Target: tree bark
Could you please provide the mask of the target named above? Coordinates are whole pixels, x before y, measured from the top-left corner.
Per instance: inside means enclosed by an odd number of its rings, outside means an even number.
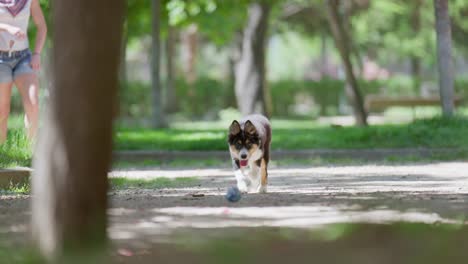
[[[160,70],[161,52],[161,39],[160,35],[161,27],[160,19],[161,15],[161,0],[152,0],[152,43],[152,58],[151,62],[152,66],[152,93],[153,109],[152,124],[153,128],[162,128],[166,126],[166,122],[164,114],[164,110],[162,93],[161,80]]]
[[[434,5],[436,21],[438,63],[439,81],[442,110],[444,116],[449,117],[453,115],[454,111],[454,67],[452,59],[452,43],[451,28],[449,12],[449,5],[448,0],[434,0]]]
[[[119,79],[121,86],[125,87],[127,84],[128,79],[127,78],[127,70],[126,57],[127,53],[128,37],[128,23],[129,22],[125,21],[123,26],[123,30],[121,43],[120,50],[120,58],[121,58],[119,66]]]
[[[165,109],[167,113],[174,113],[177,109],[177,100],[175,86],[174,82],[175,70],[174,59],[176,55],[175,49],[176,51],[177,40],[176,29],[172,26],[168,26],[168,32],[166,42],[166,92]]]
[[[229,49],[228,66],[228,93],[226,93],[225,104],[227,107],[231,107],[233,108],[237,107],[236,94],[235,95],[236,73],[236,66],[241,58],[242,50],[243,35],[241,30],[236,31],[235,35]]]
[[[192,99],[195,98],[196,92],[195,87],[195,83],[197,79],[196,65],[197,61],[198,41],[198,28],[195,24],[191,24],[183,34],[184,61],[184,68],[183,68],[185,76],[188,86],[187,96]]]
[[[115,108],[118,87],[119,56],[122,37],[123,11],[123,0],[105,0],[101,1],[89,0],[61,0],[54,2],[53,17],[55,22],[54,29],[53,64],[53,86],[51,90],[51,99],[44,126],[40,136],[34,161],[34,172],[32,178],[32,219],[33,236],[41,252],[48,258],[56,261],[67,253],[82,254],[88,250],[102,249],[107,240],[106,226],[107,190],[108,185],[107,178],[111,160],[112,138],[112,121]]]
[[[337,0],[327,0],[327,6],[328,18],[334,40],[345,68],[347,84],[345,88],[348,99],[352,105],[354,114],[356,120],[356,124],[364,126],[367,125],[367,114],[364,107],[363,98],[360,91],[358,83],[356,79],[351,61],[350,54],[349,40],[348,35],[345,31],[343,26],[343,22],[341,21],[338,9],[339,1]]]
[[[271,9],[271,4],[266,1],[259,1],[250,4],[248,12],[248,21],[243,33],[242,53],[239,61],[236,67],[236,74],[235,89],[237,101],[239,109],[243,115],[251,114],[257,111],[256,107],[259,106],[259,111],[267,116],[271,114],[271,101],[270,94],[266,85],[266,71],[265,67],[266,47],[269,14]]]
[[[413,33],[418,36],[421,30],[421,7],[422,9],[423,0],[414,0],[414,3],[412,3],[411,26],[413,31]],[[421,61],[419,57],[415,55],[414,55],[410,57],[411,67],[411,73],[414,80],[414,86],[415,88],[419,88],[420,84],[421,72]]]

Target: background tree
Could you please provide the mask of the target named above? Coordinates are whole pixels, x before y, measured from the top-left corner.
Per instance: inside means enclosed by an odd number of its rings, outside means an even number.
[[[107,240],[106,232],[107,186],[107,174],[110,168],[112,141],[112,119],[115,113],[118,82],[118,69],[123,17],[123,1],[108,0],[104,1],[85,0],[81,1],[62,0],[54,2],[53,21],[54,25],[53,68],[53,84],[50,105],[45,122],[43,131],[41,131],[34,162],[34,174],[32,178],[32,224],[33,234],[42,253],[51,258],[60,257],[67,253],[81,253],[85,250],[102,249]]]
[[[167,126],[166,119],[164,113],[163,91],[161,84],[161,72],[160,72],[161,54],[161,0],[152,0],[151,4],[152,16],[152,42],[151,61],[152,95],[153,102],[152,107],[153,107],[152,126],[155,128],[161,128]]]
[[[344,28],[342,19],[339,14],[339,0],[327,0],[327,6],[328,18],[335,42],[337,48],[344,65],[347,83],[346,88],[346,93],[353,108],[355,118],[358,125],[367,125],[367,114],[364,108],[364,101],[356,78],[351,60],[350,38]]]
[[[439,84],[442,107],[443,115],[448,117],[453,115],[454,109],[454,90],[452,50],[451,23],[449,13],[449,5],[448,0],[434,0],[434,5],[436,21],[437,43],[437,47],[439,79]]]
[[[165,55],[166,63],[166,86],[164,99],[165,107],[165,113],[172,113],[176,112],[177,108],[177,102],[175,82],[175,63],[177,40],[177,29],[173,26],[169,25],[167,31],[166,42],[165,40],[166,46],[166,57]]]
[[[260,105],[259,112],[269,115],[271,111],[270,99],[266,98],[270,95],[266,90],[266,85],[265,52],[267,39],[268,23],[269,16],[271,9],[271,3],[267,1],[258,1],[250,4],[248,11],[248,21],[243,32],[242,52],[239,60],[236,66],[235,88],[238,106],[240,111],[243,115],[251,114],[257,111],[256,106]]]

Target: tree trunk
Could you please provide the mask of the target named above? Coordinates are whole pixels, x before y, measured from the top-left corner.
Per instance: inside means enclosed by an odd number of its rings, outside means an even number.
[[[238,104],[237,104],[235,91],[236,77],[236,66],[239,62],[241,58],[243,37],[242,30],[236,31],[229,49],[228,64],[228,88],[227,86],[228,91],[226,94],[225,102],[225,106],[228,107],[236,108]]]
[[[422,0],[414,0],[414,2],[412,5],[411,24],[412,30],[415,35],[419,35],[421,30],[421,12],[422,4],[423,4]],[[415,89],[420,89],[421,67],[421,61],[419,57],[414,55],[410,57],[411,65],[411,73],[414,80],[413,82],[414,84]]]
[[[198,46],[198,27],[192,23],[188,28],[183,35],[184,51],[185,49],[184,71],[188,86],[188,92],[187,96],[190,98],[194,98],[196,93],[195,88],[195,82],[197,79],[196,66]]]
[[[120,57],[121,59],[119,67],[119,78],[121,85],[125,87],[127,84],[127,71],[126,56],[127,52],[128,36],[127,27],[125,22],[124,26],[123,35],[121,42]]]
[[[168,26],[168,32],[166,42],[166,92],[165,109],[167,113],[174,113],[177,109],[177,102],[175,86],[174,80],[175,72],[174,66],[175,51],[177,43],[177,39],[176,30],[173,26]]]
[[[251,114],[257,111],[257,104],[260,112],[267,115],[271,114],[271,98],[267,98],[270,94],[267,89],[266,82],[265,56],[266,50],[266,44],[268,25],[268,20],[271,7],[269,1],[260,1],[250,4],[248,12],[248,21],[243,33],[242,53],[239,61],[236,67],[236,74],[235,89],[237,101],[239,109],[243,115]]]
[[[160,62],[161,58],[160,54],[161,48],[160,34],[161,26],[160,22],[161,12],[161,0],[152,0],[152,55],[152,89],[153,109],[152,124],[153,128],[161,128],[166,126],[166,122],[163,110],[163,102],[160,71]]]
[[[127,51],[128,39],[127,22],[124,22],[122,35],[123,35],[121,42],[120,50],[120,54],[119,73],[119,92],[118,97],[120,102],[120,98],[124,93],[125,95],[125,90],[128,89],[127,63],[126,59]],[[116,115],[125,114],[127,113],[121,113],[121,109],[117,103]]]
[[[357,125],[367,125],[367,114],[364,108],[364,102],[356,79],[350,57],[350,51],[348,35],[343,28],[343,23],[340,18],[338,9],[339,1],[337,0],[327,0],[327,6],[328,18],[334,40],[345,68],[347,84],[346,87],[346,94],[352,105]]]
[[[434,0],[434,5],[436,20],[437,43],[438,51],[438,64],[439,78],[440,92],[443,115],[449,117],[453,115],[454,111],[454,67],[452,59],[452,43],[451,28],[448,5],[449,5],[448,0]]]
[[[112,120],[117,100],[120,45],[122,38],[123,10],[124,5],[122,0],[105,0],[101,1],[89,0],[61,0],[54,2],[53,17],[55,22],[54,29],[53,62],[53,87],[51,88],[50,103],[34,160],[34,174],[32,178],[32,224],[33,236],[40,250],[46,257],[59,263],[65,262],[56,260],[70,253],[79,255],[103,248],[107,241],[106,225],[107,191],[107,174],[110,167],[112,143]]]

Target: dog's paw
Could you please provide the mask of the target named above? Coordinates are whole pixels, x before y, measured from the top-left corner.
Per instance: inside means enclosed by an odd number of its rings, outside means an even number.
[[[238,181],[237,186],[240,192],[243,193],[247,193],[248,191],[248,187],[245,181]]]
[[[257,189],[258,193],[264,194],[267,193],[267,186],[266,185],[264,186],[259,186],[258,191]]]

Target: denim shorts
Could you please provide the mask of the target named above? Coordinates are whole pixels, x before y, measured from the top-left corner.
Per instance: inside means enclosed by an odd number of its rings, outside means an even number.
[[[9,52],[0,51],[0,83],[7,83],[12,82],[19,76],[23,74],[35,73],[30,64],[31,62],[31,53],[29,49],[25,49],[25,50]]]

